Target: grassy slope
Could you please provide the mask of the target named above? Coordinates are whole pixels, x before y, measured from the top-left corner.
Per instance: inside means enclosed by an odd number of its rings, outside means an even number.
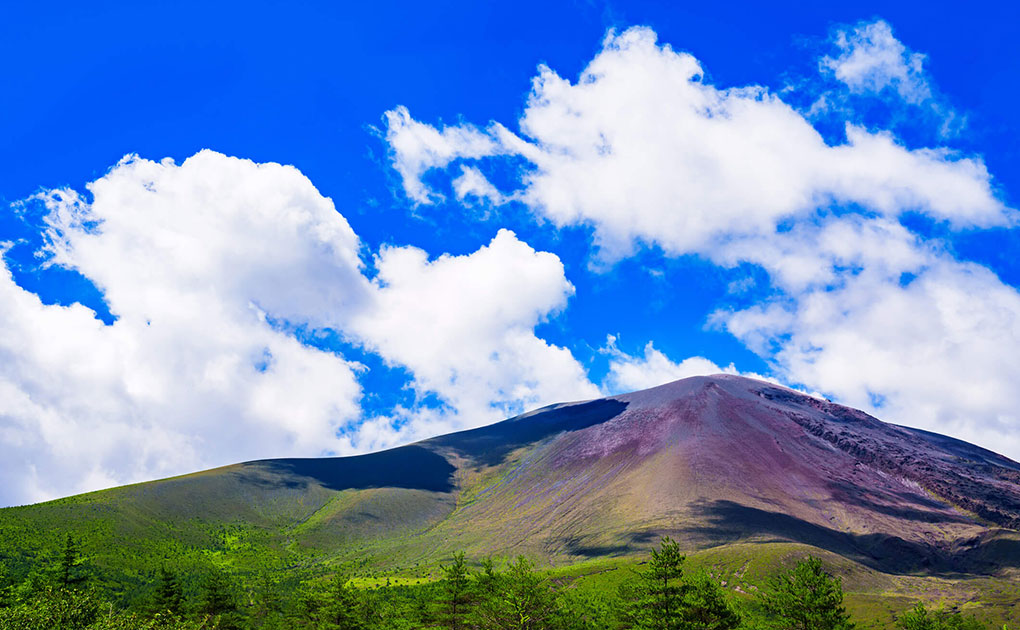
[[[751,603],[755,592],[765,584],[769,576],[782,569],[791,567],[800,559],[810,554],[821,558],[828,569],[843,579],[847,607],[861,628],[893,628],[895,616],[919,602],[956,606],[993,628],[1008,624],[1011,628],[1020,625],[1020,582],[1011,578],[959,576],[953,578],[886,574],[864,566],[827,551],[804,545],[784,543],[726,545],[689,554],[687,564],[689,570],[705,569],[722,581],[735,599]],[[550,570],[551,578],[569,588],[614,590],[640,566],[641,560],[632,557],[606,560],[596,560]]]
[[[100,569],[119,582],[140,583],[150,578],[139,566],[156,567],[167,560],[187,571],[212,563],[242,573],[264,569],[287,569],[293,577],[313,577],[342,564],[357,575],[357,583],[366,586],[378,583],[411,584],[439,578],[438,565],[463,546],[476,559],[494,551],[488,531],[467,537],[461,529],[479,521],[471,512],[484,496],[500,491],[519,468],[525,451],[510,456],[505,465],[460,472],[464,489],[455,505],[451,495],[408,489],[337,490],[268,484],[252,488],[235,480],[232,467],[167,481],[124,487],[22,508],[0,510],[0,555],[14,561],[44,547],[58,547],[66,530],[84,537],[86,551]],[[759,542],[722,545],[690,553],[689,567],[704,567],[723,581],[736,598],[750,600],[769,575],[810,553],[822,557],[829,569],[844,578],[849,609],[865,628],[891,628],[894,615],[919,601],[952,603],[996,627],[1020,625],[1020,581],[1009,577],[896,575],[883,573],[826,550],[795,543]],[[640,563],[643,556],[621,551],[619,556],[587,559],[581,554],[564,554],[520,544],[512,552],[527,554],[550,568],[550,577],[567,588],[615,590]],[[504,535],[520,522],[501,511],[483,515],[492,522],[508,518]],[[512,495],[495,503],[519,508],[527,519],[527,504]],[[359,523],[373,523],[376,518],[384,518],[391,525],[385,532]],[[168,496],[191,508],[165,512]]]

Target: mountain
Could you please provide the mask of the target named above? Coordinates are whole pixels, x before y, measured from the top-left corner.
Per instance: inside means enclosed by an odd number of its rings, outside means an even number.
[[[590,401],[552,405],[502,422],[373,454],[338,458],[261,460],[29,506],[0,510],[0,558],[29,558],[43,544],[56,544],[68,530],[83,536],[96,562],[108,569],[125,571],[130,559],[188,557],[197,562],[213,557],[240,569],[253,566],[309,567],[322,562],[348,561],[374,567],[426,566],[463,549],[472,557],[523,553],[553,565],[643,553],[668,533],[690,550],[749,549],[795,543],[877,571],[931,575],[983,574],[1016,575],[1020,559],[1020,464],[989,451],[945,436],[889,424],[859,411],[762,381],[727,375],[689,378],[644,391]]]

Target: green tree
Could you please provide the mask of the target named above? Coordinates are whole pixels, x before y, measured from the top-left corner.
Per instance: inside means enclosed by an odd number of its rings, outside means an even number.
[[[794,569],[772,577],[760,596],[761,606],[769,620],[768,624],[782,630],[852,630],[854,625],[844,607],[841,581],[824,571],[820,558],[810,557],[798,563]]]
[[[215,627],[221,630],[233,630],[240,627],[241,619],[234,585],[227,574],[223,570],[214,567],[206,575],[201,588],[201,595],[198,612],[212,619]]]
[[[314,628],[326,630],[362,630],[368,627],[362,596],[350,583],[349,577],[337,573],[331,580],[325,590],[307,590],[302,597],[302,604],[304,615]]]
[[[362,592],[363,597],[367,603],[365,616],[367,627],[373,630],[418,630],[435,626],[419,615],[415,594],[423,589],[419,587],[403,587],[385,586],[375,588],[368,592]],[[439,590],[432,591],[438,598]],[[432,603],[430,597],[428,603]]]
[[[637,573],[637,583],[630,586],[624,596],[631,601],[625,616],[633,627],[652,630],[671,630],[683,627],[682,608],[685,586],[683,581],[685,556],[680,552],[679,543],[667,536],[662,539],[659,549],[653,549],[647,567]]]
[[[682,628],[689,630],[731,630],[737,628],[741,623],[740,617],[726,599],[721,587],[711,576],[703,571],[684,577],[684,590],[681,607]]]
[[[85,630],[101,619],[104,604],[92,589],[66,589],[47,586],[36,592],[29,598],[23,599],[13,606],[0,610],[0,630],[37,630],[48,629],[73,630]]]
[[[174,615],[179,615],[184,612],[185,599],[182,585],[177,574],[163,565],[161,567],[156,588],[153,594],[152,608],[154,613],[170,613]]]
[[[410,590],[409,600],[403,611],[404,615],[414,620],[417,624],[417,628],[434,626],[434,612],[433,600],[436,596],[430,584],[426,586],[417,586]]]
[[[272,628],[279,627],[282,622],[284,605],[284,600],[278,583],[269,573],[261,573],[254,580],[250,595],[252,603],[249,621],[249,625],[253,628]]]
[[[618,600],[598,590],[578,588],[562,588],[556,595],[556,610],[554,621],[551,625],[558,630],[604,630],[615,616]]]
[[[57,574],[57,584],[64,589],[80,587],[87,581],[87,574],[85,568],[85,561],[80,552],[80,544],[69,532],[66,537],[64,546],[60,555],[60,563]]]
[[[442,582],[441,616],[446,627],[458,630],[463,626],[471,599],[471,576],[465,559],[465,555],[463,551],[454,553],[452,565],[442,567],[444,578]]]
[[[625,585],[622,594],[628,604],[624,610],[624,624],[635,628],[653,630],[730,630],[739,626],[741,619],[728,602],[720,585],[705,572],[697,572],[690,575],[684,572],[685,557],[680,551],[679,543],[668,537],[663,537],[659,549],[653,550],[646,568],[638,572],[636,582]]]
[[[493,573],[494,593],[479,603],[478,616],[482,627],[497,630],[549,630],[556,611],[555,596],[546,580],[535,572],[533,563],[521,555],[505,572],[499,574]]]
[[[932,611],[928,610],[923,603],[918,603],[915,607],[897,618],[897,627],[901,630],[984,630],[985,626],[972,617],[964,615],[958,611],[951,611],[941,607]]]
[[[479,596],[486,599],[494,597],[497,591],[499,582],[499,573],[495,568],[495,562],[491,556],[485,558],[481,564],[481,570],[475,575],[475,589]]]
[[[10,578],[6,564],[0,561],[0,608],[6,608],[14,604],[14,586]]]

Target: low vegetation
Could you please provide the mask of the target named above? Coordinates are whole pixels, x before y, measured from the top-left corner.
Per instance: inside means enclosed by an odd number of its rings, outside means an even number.
[[[501,563],[487,557],[472,567],[464,553],[455,553],[434,579],[402,582],[358,580],[342,568],[327,576],[287,583],[286,572],[262,572],[241,577],[211,565],[201,572],[180,573],[167,563],[158,567],[140,597],[98,579],[73,536],[68,535],[60,549],[51,551],[48,562],[37,563],[17,577],[0,563],[0,630],[221,630],[302,628],[319,630],[430,629],[473,630],[582,630],[609,629],[664,630],[853,630],[859,627],[845,608],[841,580],[831,575],[819,558],[809,556],[773,576],[753,595],[727,589],[719,578],[703,568],[690,567],[677,542],[665,537],[651,555],[616,581],[586,584],[561,574],[539,572],[525,556]],[[960,611],[918,604],[896,616],[898,630],[979,630],[987,627]]]

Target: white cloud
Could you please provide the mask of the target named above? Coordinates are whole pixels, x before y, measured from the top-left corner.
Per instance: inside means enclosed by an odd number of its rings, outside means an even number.
[[[895,220],[863,217],[859,215],[846,215],[841,217],[825,216],[818,220],[796,223],[787,230],[767,235],[733,237],[713,253],[715,261],[730,268],[746,262],[756,264],[768,271],[773,286],[793,296],[808,289],[824,289],[841,283],[846,275],[866,270],[894,278],[902,274],[916,271],[933,260],[934,252],[931,245],[925,243]]]
[[[889,24],[881,19],[873,22],[862,22],[850,29],[838,29],[832,41],[839,50],[838,57],[824,57],[819,64],[822,69],[830,72],[853,91],[878,93],[888,89],[895,91],[907,103],[918,104],[932,98],[932,91],[923,68],[925,56],[909,50],[895,37]]]
[[[703,357],[689,357],[676,364],[654,347],[651,341],[646,344],[643,356],[635,356],[627,354],[618,349],[615,336],[609,336],[604,350],[610,357],[609,371],[606,376],[603,386],[607,394],[617,394],[645,389],[687,377],[723,373],[737,373],[733,365],[723,368]]]
[[[458,200],[462,202],[471,202],[472,200],[485,201],[493,205],[504,203],[504,197],[498,190],[481,172],[477,167],[462,165],[461,175],[452,181],[452,186]]]
[[[861,97],[876,97],[894,106],[893,110],[905,121],[917,118],[920,112],[922,120],[935,123],[939,136],[945,138],[957,135],[966,124],[965,118],[959,115],[936,90],[924,68],[926,56],[910,50],[894,36],[891,26],[882,19],[871,22],[861,22],[852,27],[843,27],[835,30],[831,42],[836,51],[835,56],[825,56],[819,60],[819,71],[841,82],[850,95]],[[817,112],[832,109],[844,115],[853,116],[853,108],[847,101],[845,92],[830,91],[822,95],[811,108]]]
[[[720,242],[736,235],[769,235],[781,222],[802,218],[829,204],[857,204],[893,218],[906,211],[918,211],[958,227],[1009,224],[1009,212],[993,193],[988,172],[980,159],[962,157],[946,149],[907,150],[890,135],[848,126],[846,143],[831,147],[801,114],[762,87],[720,88],[704,82],[701,66],[693,56],[657,44],[654,32],[641,27],[608,36],[603,48],[574,83],[541,66],[520,124],[521,138],[494,123],[486,134],[500,149],[488,145],[486,155],[504,152],[524,157],[532,166],[524,172],[523,189],[512,193],[559,226],[591,225],[605,261],[630,254],[637,244],[657,245],[670,254],[713,253]],[[409,114],[402,107],[389,115],[399,121],[395,135],[408,125]],[[392,145],[397,165],[403,163],[404,148]],[[421,148],[415,145],[406,159],[417,164]],[[437,141],[437,151],[449,152],[449,143]],[[474,158],[478,152],[465,150],[457,157]],[[407,194],[416,200],[417,190],[412,181]]]
[[[427,187],[421,180],[422,175],[430,169],[445,167],[457,158],[479,158],[500,153],[499,144],[489,135],[470,125],[450,126],[440,130],[412,119],[405,107],[398,107],[385,113],[386,125],[386,140],[392,151],[391,156],[392,164],[401,176],[405,193],[417,204],[430,204],[443,198]]]
[[[314,454],[337,448],[336,428],[359,415],[360,388],[352,365],[339,356],[303,345],[267,323],[265,312],[304,323],[324,322],[331,311],[355,309],[370,287],[359,272],[358,240],[342,216],[293,168],[237,160],[205,151],[179,165],[128,158],[88,188],[95,199],[89,205],[71,190],[46,194],[54,261],[80,271],[100,286],[116,321],[107,327],[86,307],[46,305],[15,283],[5,265],[0,276],[0,389],[0,425],[3,436],[2,501],[20,502],[267,455]],[[35,470],[33,487],[24,487],[25,470]]]
[[[490,244],[467,256],[443,256],[431,261],[423,250],[407,247],[382,249],[377,258],[377,304],[351,327],[374,349],[394,363],[408,367],[414,374],[417,389],[436,392],[460,415],[459,427],[476,426],[521,412],[527,408],[571,398],[591,398],[599,393],[588,381],[584,370],[567,349],[550,344],[533,334],[536,325],[564,307],[574,289],[565,277],[562,262],[553,254],[535,251],[508,230],[500,230]]]
[[[179,164],[128,157],[88,187],[92,202],[70,190],[50,191],[35,200],[46,205],[50,262],[80,271],[101,290],[116,321],[106,326],[86,307],[49,305],[16,284],[5,264],[0,268],[0,504],[24,502],[255,458],[362,450],[498,419],[505,410],[596,392],[569,351],[549,344],[534,334],[535,325],[563,307],[573,290],[556,255],[535,251],[506,230],[472,255],[433,259],[414,247],[389,247],[378,253],[376,280],[364,276],[360,241],[343,216],[294,167],[256,163],[204,151]],[[446,405],[393,410],[392,418],[363,418],[358,372],[363,368],[339,355],[303,344],[287,330],[333,328],[350,341],[379,351],[386,362],[408,368],[420,398],[436,394]]]
[[[689,357],[677,362],[672,361],[649,341],[644,348],[642,356],[629,355],[617,347],[617,337],[610,335],[602,352],[610,356],[609,370],[603,382],[603,389],[606,395],[610,395],[642,390],[689,377],[719,374],[733,374],[777,383],[773,378],[755,373],[738,371],[733,362],[723,368],[707,358],[699,356]]]

